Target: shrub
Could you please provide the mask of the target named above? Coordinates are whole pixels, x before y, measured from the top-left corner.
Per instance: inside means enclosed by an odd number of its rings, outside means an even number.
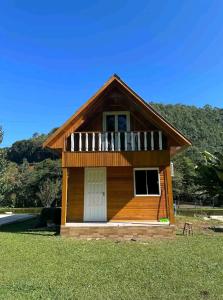
[[[53,223],[56,225],[60,225],[61,223],[61,208],[59,207],[46,207],[48,208],[43,208],[40,215],[40,221],[38,225],[41,226],[46,227],[48,222]]]

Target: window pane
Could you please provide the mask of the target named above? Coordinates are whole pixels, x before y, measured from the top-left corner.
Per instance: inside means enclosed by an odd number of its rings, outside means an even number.
[[[136,195],[143,195],[147,194],[146,181],[146,171],[144,170],[136,170],[135,173],[135,183]]]
[[[127,131],[127,116],[125,115],[118,115],[118,131]]]
[[[106,118],[106,131],[115,131],[115,116],[113,115],[107,115]]]
[[[158,171],[156,170],[147,170],[147,180],[148,190],[148,194],[159,194],[159,182]]]
[[[168,146],[166,145],[168,145],[168,141],[166,136],[163,134],[162,135],[162,142],[163,150],[167,150]]]
[[[154,150],[159,150],[159,134],[156,130],[154,133]]]

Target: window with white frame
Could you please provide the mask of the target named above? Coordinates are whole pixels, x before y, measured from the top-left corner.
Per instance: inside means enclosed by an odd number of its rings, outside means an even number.
[[[106,131],[113,131],[117,132],[119,131],[121,132],[130,131],[130,113],[127,111],[114,111],[110,112],[104,112],[103,115],[103,130]]]
[[[160,184],[159,169],[157,168],[137,168],[135,169],[134,170],[134,190],[135,196],[149,196],[154,195],[159,196],[160,194]]]

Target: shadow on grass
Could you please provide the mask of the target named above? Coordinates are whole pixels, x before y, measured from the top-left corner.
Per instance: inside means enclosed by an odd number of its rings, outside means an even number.
[[[38,216],[36,216],[31,219],[20,221],[9,224],[5,224],[1,226],[0,227],[0,232],[16,233],[23,234],[37,235],[46,236],[50,236],[59,235],[59,228],[45,228],[47,227],[41,228],[37,227],[39,219],[38,220]]]
[[[223,233],[223,225],[214,225],[216,226],[212,226],[208,227],[208,229],[213,231],[217,233]]]

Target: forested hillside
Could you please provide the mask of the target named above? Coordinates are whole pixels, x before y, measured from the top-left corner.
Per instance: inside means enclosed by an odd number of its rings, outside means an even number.
[[[201,154],[205,151],[208,151],[214,154],[215,152],[223,153],[223,109],[215,108],[207,105],[202,108],[198,108],[195,106],[188,106],[179,104],[173,105],[166,105],[154,103],[150,103],[154,108],[172,124],[183,133],[186,137],[190,139],[193,145],[182,153],[178,154],[173,160],[175,168],[175,175],[173,179],[174,195],[175,199],[182,201],[200,201],[208,203],[213,202],[213,197],[208,198],[207,196],[203,197],[204,191],[202,192],[200,188],[200,183],[198,179],[200,177],[196,172],[196,166],[200,164],[204,163],[204,156]]]
[[[10,148],[0,149],[0,206],[25,207],[49,206],[53,203],[56,205],[60,205],[61,193],[61,163],[58,154],[48,149],[43,149],[42,144],[48,135],[40,134],[35,133],[32,138],[15,142]]]
[[[0,154],[0,206],[30,207],[33,206],[49,206],[53,202],[59,204],[61,195],[61,176],[60,161],[58,155],[50,150],[42,149],[42,144],[48,135],[40,134],[34,134],[32,138],[25,140],[16,142],[10,147],[6,149],[1,149]],[[199,181],[201,174],[197,174],[196,166],[204,163],[204,156],[201,154],[206,150],[214,154],[216,152],[223,153],[223,109],[214,108],[210,106],[206,106],[202,108],[198,108],[194,106],[176,105],[167,105],[151,103],[154,108],[192,141],[193,146],[184,152],[177,155],[174,159],[174,163],[175,175],[173,179],[174,193],[175,200],[181,201],[201,201],[204,203],[209,203],[214,200],[212,196],[209,197],[201,188],[201,181],[203,186],[204,179]],[[3,132],[0,126],[0,141]]]
[[[198,108],[195,106],[188,106],[179,104],[173,105],[165,105],[161,104],[151,103],[154,108],[172,124],[191,140],[194,148],[198,148],[200,150],[217,151],[223,149],[223,109],[215,108],[207,105],[202,108]]]

